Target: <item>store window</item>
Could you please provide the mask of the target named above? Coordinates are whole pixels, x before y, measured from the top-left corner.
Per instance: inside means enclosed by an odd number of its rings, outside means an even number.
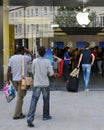
[[[101,25],[99,26],[104,27],[104,15],[102,16],[100,16],[100,19]]]

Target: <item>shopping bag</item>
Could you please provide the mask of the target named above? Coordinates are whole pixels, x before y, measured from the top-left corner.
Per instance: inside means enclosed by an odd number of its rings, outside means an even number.
[[[7,84],[3,87],[3,91],[5,95],[6,99],[8,103],[12,101],[16,96],[16,91],[14,86],[11,80],[10,83],[11,84]]]

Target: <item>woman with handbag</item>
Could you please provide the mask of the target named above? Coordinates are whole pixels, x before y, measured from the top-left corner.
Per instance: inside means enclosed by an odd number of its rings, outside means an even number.
[[[81,63],[82,63],[82,68],[84,80],[84,89],[85,91],[89,91],[89,83],[91,70],[91,66],[93,65],[95,58],[93,53],[91,49],[90,48],[90,44],[87,42],[85,42],[85,49],[81,51],[79,60],[77,68],[79,68]]]

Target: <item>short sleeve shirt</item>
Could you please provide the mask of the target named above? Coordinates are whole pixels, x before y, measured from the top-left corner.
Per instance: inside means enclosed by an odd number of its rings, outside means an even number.
[[[65,51],[64,56],[65,58],[68,59],[70,57],[67,51],[66,53]],[[65,59],[64,64],[68,65],[70,61],[70,60],[66,60]]]
[[[82,54],[83,54],[82,60],[82,64],[91,64],[91,56],[92,52],[89,48],[89,50],[84,49],[86,50],[82,50],[81,53]]]
[[[11,68],[13,81],[21,81],[22,79],[22,55],[12,55],[14,56],[10,57],[8,66],[12,67]],[[24,55],[24,72],[26,76],[27,72],[27,65],[30,60],[31,62],[31,57],[26,55]]]

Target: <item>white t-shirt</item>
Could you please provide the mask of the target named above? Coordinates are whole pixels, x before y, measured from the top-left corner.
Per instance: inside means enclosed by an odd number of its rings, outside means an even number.
[[[11,68],[12,74],[12,80],[15,81],[21,81],[22,79],[22,55],[20,54],[16,54],[18,55],[12,55],[14,56],[10,57],[8,66],[12,67]],[[31,57],[26,55],[24,55],[24,72],[26,76],[27,74],[27,68],[28,62],[32,61],[31,60]]]

